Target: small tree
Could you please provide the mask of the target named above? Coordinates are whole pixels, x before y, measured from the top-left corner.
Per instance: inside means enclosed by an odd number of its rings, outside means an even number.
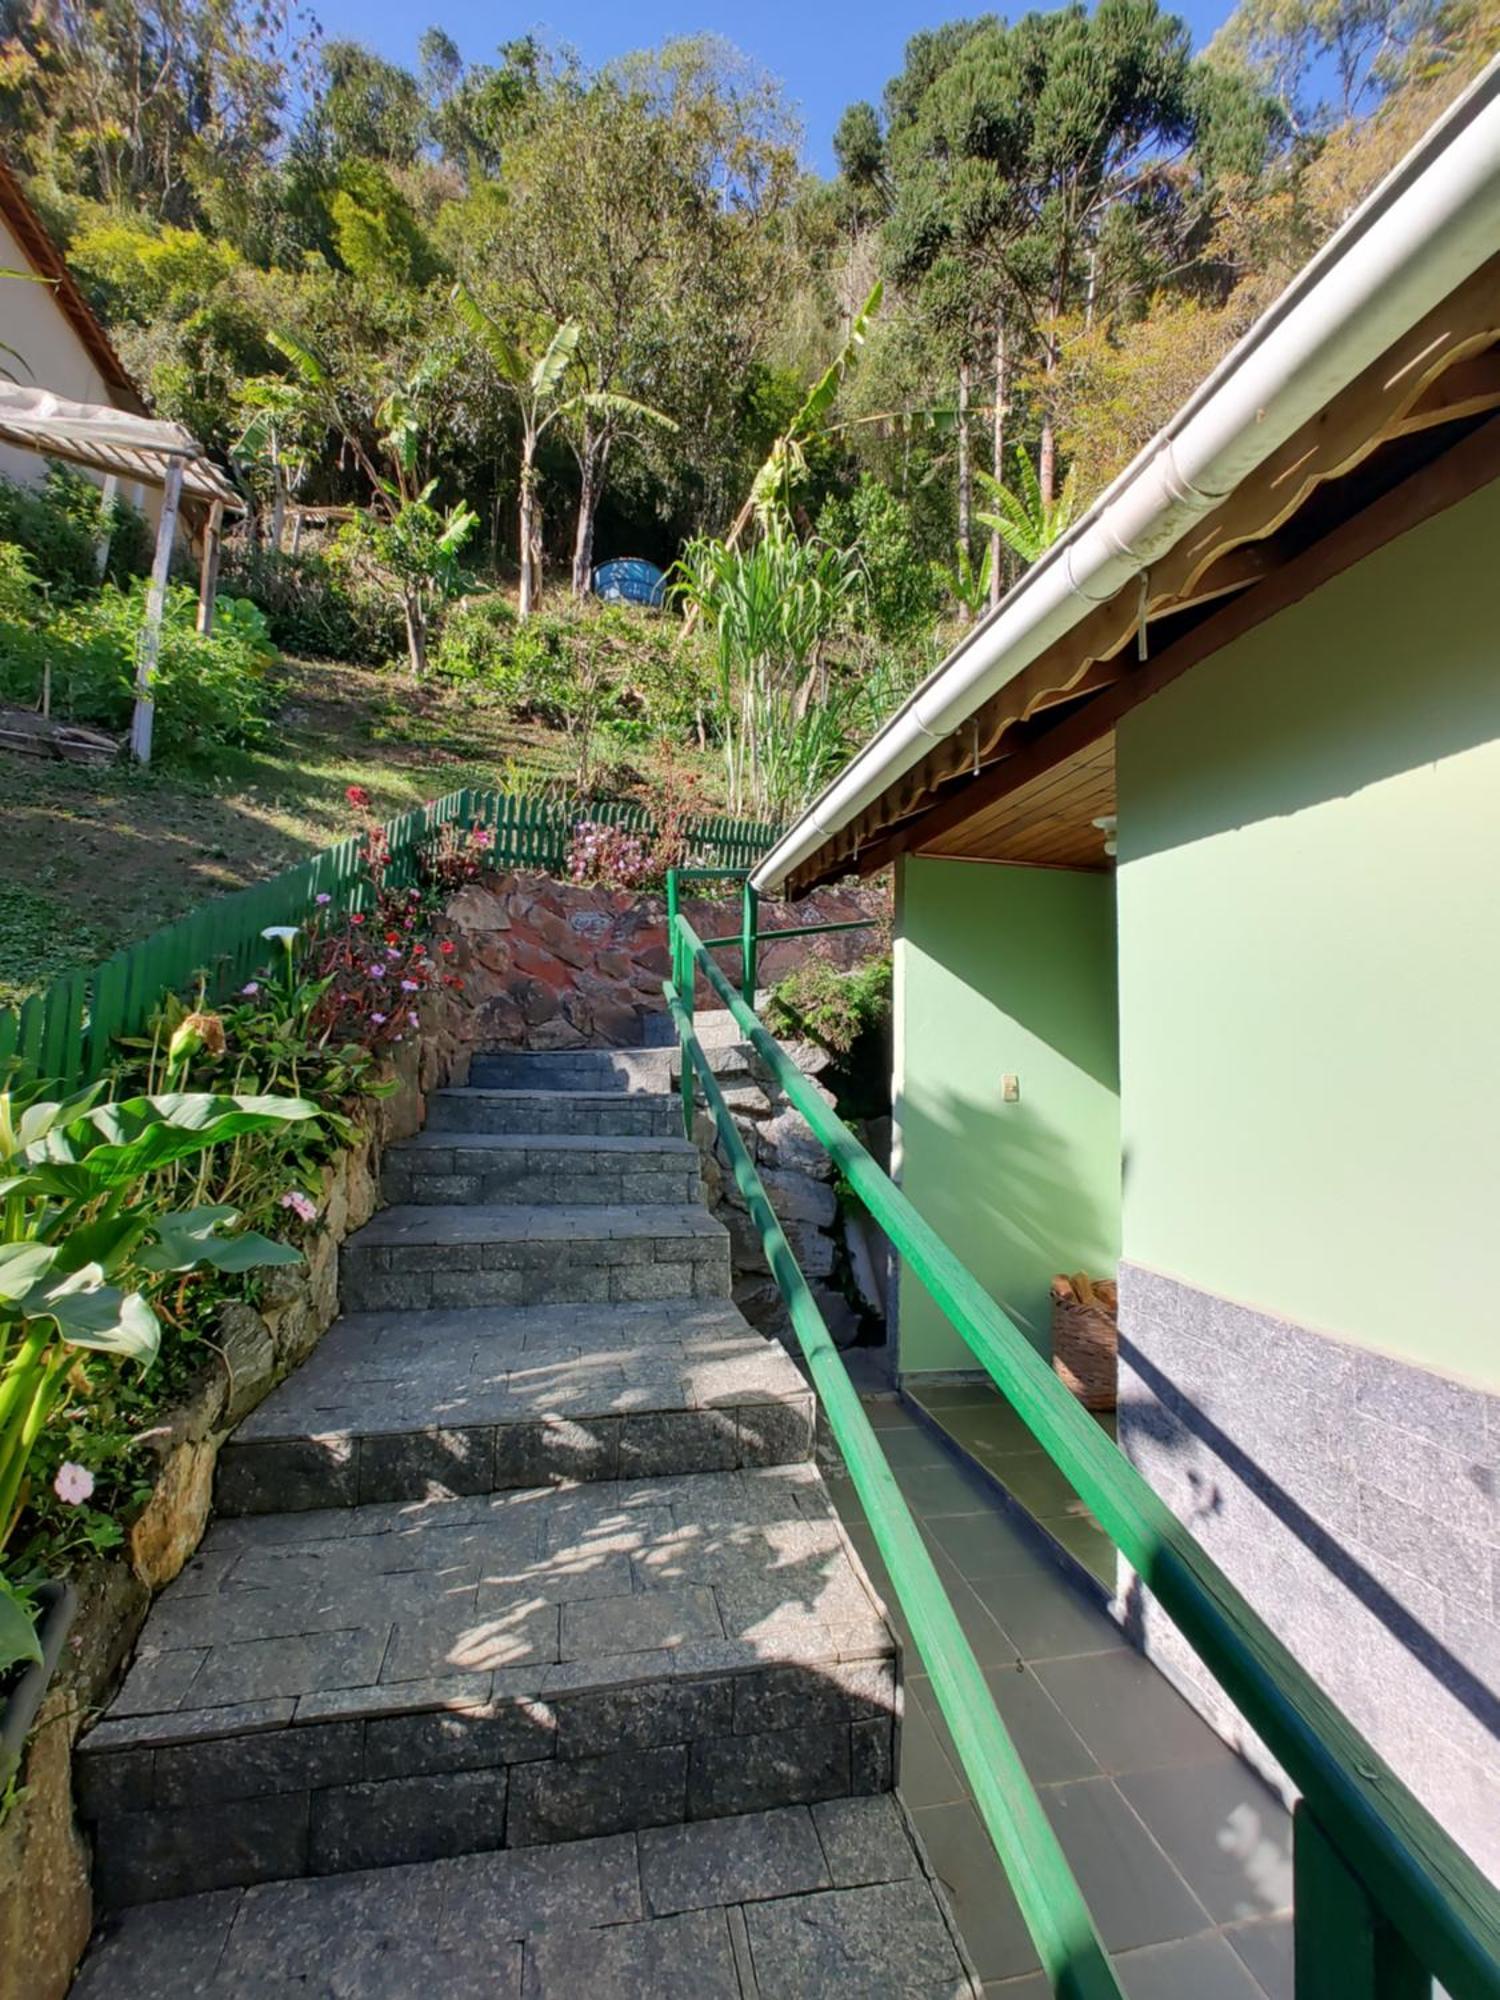
[[[343,544],[376,583],[400,595],[412,672],[419,677],[426,671],[430,621],[434,604],[462,589],[466,580],[460,563],[461,551],[478,525],[478,515],[463,502],[442,513],[430,504],[437,482],[432,480],[412,498],[403,498],[393,485],[382,483],[391,511],[387,517],[372,511],[357,516]]]

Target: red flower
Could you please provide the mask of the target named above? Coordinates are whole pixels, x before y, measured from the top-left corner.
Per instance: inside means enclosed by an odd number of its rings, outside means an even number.
[[[362,913],[351,913],[350,922],[355,925],[362,925],[365,920]]]
[[[439,944],[439,950],[445,956],[451,956],[454,952],[456,948],[454,942],[450,939],[442,939]]]
[[[357,785],[351,785],[346,790],[346,799],[348,803],[358,809],[368,809],[371,803],[370,793],[364,787]]]
[[[399,933],[392,931],[388,931],[385,935],[386,943],[393,946],[399,944],[400,940]]]

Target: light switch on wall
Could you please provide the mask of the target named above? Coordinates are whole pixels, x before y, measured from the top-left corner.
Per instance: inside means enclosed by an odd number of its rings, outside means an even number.
[[[1001,1076],[1002,1101],[1008,1103],[1018,1102],[1020,1098],[1019,1076],[1010,1072]]]

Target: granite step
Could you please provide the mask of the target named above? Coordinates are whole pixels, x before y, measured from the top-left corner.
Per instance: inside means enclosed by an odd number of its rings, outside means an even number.
[[[617,2000],[755,2000],[848,2000],[849,1995],[969,2000],[979,1992],[909,1822],[892,1796],[839,1800],[585,1840],[208,1894],[126,1910],[99,1933],[73,1988],[73,2000],[121,2000],[121,1996],[239,2000],[248,1993],[303,1991],[313,1965],[319,1992],[394,2000]]]
[[[700,1203],[681,1204],[399,1205],[383,1210],[344,1243],[341,1254],[341,1301],[346,1311],[426,1310],[460,1306],[613,1303],[685,1298],[728,1299],[731,1287],[729,1234]]]
[[[668,1476],[803,1461],[813,1454],[813,1392],[782,1346],[755,1331],[728,1301],[684,1300],[627,1304],[348,1314],[337,1322],[306,1362],[243,1422],[219,1455],[215,1503],[224,1516],[458,1496],[565,1481]]]
[[[568,1203],[610,1204],[685,1203],[701,1198],[700,1154],[690,1141],[679,1137],[426,1131],[386,1152],[381,1188],[387,1203],[455,1204]]]
[[[504,1133],[537,1136],[560,1134],[651,1137],[683,1136],[680,1100],[669,1094],[628,1094],[616,1089],[567,1092],[548,1089],[501,1090],[470,1087],[437,1090],[428,1098],[427,1132]]]
[[[606,1481],[467,1498],[215,1521],[188,1569],[155,1600],[122,1691],[78,1748],[79,1810],[94,1836],[96,1898],[107,1908],[301,1877],[410,1865],[486,1850],[527,1848],[881,1792],[892,1788],[900,1693],[893,1638],[814,1465],[805,1463],[657,1480]]]
[[[669,1092],[680,1075],[680,1051],[675,1045],[625,1050],[584,1049],[558,1052],[507,1051],[473,1056],[469,1076],[470,1088],[649,1095]],[[749,1051],[741,1037],[701,1045],[716,1076],[749,1075]]]

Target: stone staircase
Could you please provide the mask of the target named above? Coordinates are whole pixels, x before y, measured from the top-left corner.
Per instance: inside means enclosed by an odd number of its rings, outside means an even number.
[[[384,1209],[343,1248],[343,1315],[306,1364],[251,1415],[220,1455],[216,1520],[189,1569],[157,1599],[121,1693],[78,1750],[80,1806],[95,1841],[97,1898],[111,1912],[75,1992],[259,1992],[241,1949],[254,1934],[273,1957],[297,1947],[320,1993],[957,1993],[971,1990],[938,1902],[892,1800],[900,1700],[895,1643],[813,1465],[813,1396],[788,1354],[750,1328],[729,1300],[728,1236],[701,1204],[696,1150],[682,1138],[671,1048],[478,1057],[469,1087],[435,1094],[426,1131],[387,1155]],[[713,1060],[732,1079],[743,1055],[720,1031]],[[407,1923],[391,1915],[412,1894],[420,1907]]]

